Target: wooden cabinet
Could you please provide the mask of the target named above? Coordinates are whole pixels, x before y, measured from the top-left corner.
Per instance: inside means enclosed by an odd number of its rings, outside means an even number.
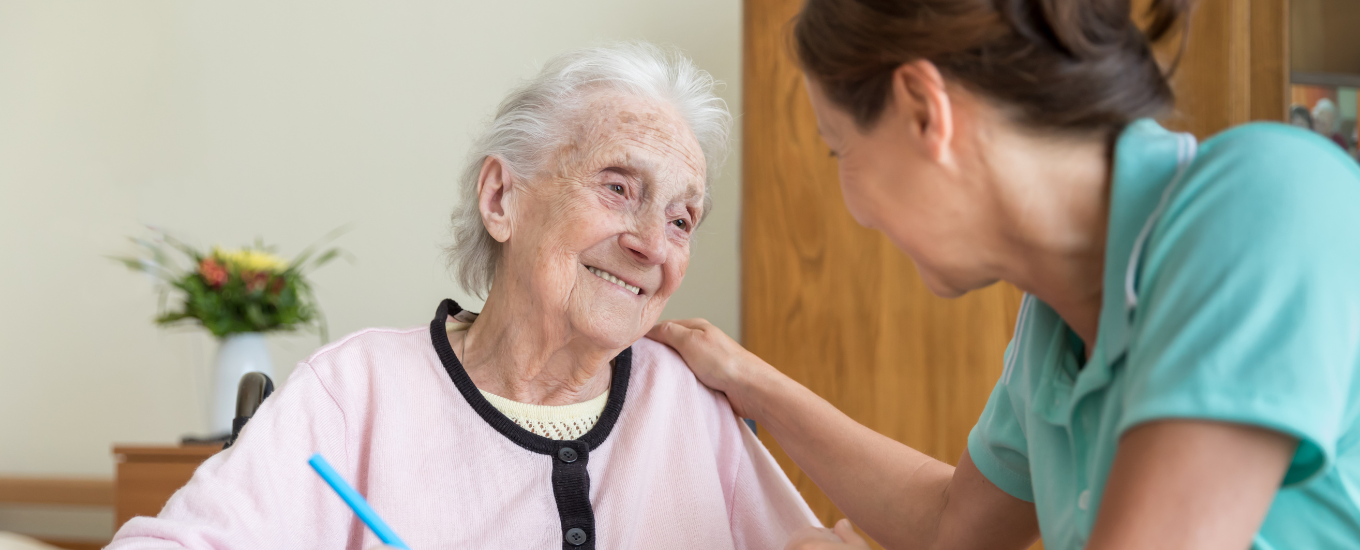
[[[189,446],[116,446],[113,450],[117,464],[114,487],[115,525],[119,527],[134,516],[156,516],[175,492],[186,484],[200,464],[221,450],[219,445],[193,445]]]

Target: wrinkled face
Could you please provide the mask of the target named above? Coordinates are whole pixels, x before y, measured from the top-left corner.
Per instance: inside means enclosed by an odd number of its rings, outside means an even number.
[[[848,112],[832,103],[815,82],[805,81],[822,138],[838,161],[839,180],[846,207],[860,225],[883,232],[897,247],[912,258],[926,286],[937,295],[951,297],[991,284],[994,280],[978,276],[974,228],[982,200],[952,170],[931,154],[912,118],[890,106],[870,130],[862,131]]]
[[[540,177],[527,185],[521,201],[517,201],[513,235],[505,244],[504,266],[529,289],[527,299],[535,300],[534,308],[564,318],[574,332],[606,348],[623,348],[640,339],[657,320],[669,297],[681,284],[689,262],[691,236],[702,214],[705,185],[705,160],[698,142],[684,120],[667,105],[618,93],[598,93],[573,127],[575,138],[557,150]]]

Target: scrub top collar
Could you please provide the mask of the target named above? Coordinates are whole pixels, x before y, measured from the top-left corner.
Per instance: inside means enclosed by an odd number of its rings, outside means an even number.
[[[1006,358],[1000,383],[1009,384],[1014,373],[1029,354],[1065,353],[1067,358],[1046,357],[1038,361],[1045,366],[1035,386],[1029,389],[1031,411],[1052,425],[1069,426],[1084,398],[1109,386],[1115,373],[1126,357],[1137,307],[1138,275],[1143,248],[1163,210],[1193,157],[1196,146],[1193,136],[1167,131],[1151,119],[1141,119],[1129,125],[1120,135],[1115,145],[1111,184],[1101,307],[1097,339],[1084,366],[1071,353],[1065,340],[1059,345],[1050,338],[1065,338],[1064,331],[1033,330],[1048,322],[1064,323],[1053,310],[1031,295],[1026,295],[1018,314],[1015,341]]]
[[[1151,119],[1141,119],[1129,125],[1121,134],[1116,144],[1112,177],[1101,310],[1097,340],[1090,362],[1076,381],[1073,404],[1083,395],[1109,384],[1112,368],[1123,360],[1127,353],[1131,329],[1136,313],[1140,261],[1149,236],[1195,155],[1197,143],[1191,134],[1169,132]]]

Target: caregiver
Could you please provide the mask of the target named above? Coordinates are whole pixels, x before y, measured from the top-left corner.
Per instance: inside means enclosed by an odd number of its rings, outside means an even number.
[[[1199,143],[1190,135],[1168,132],[1148,117],[1167,113],[1173,94],[1149,47],[1186,16],[1187,2],[1151,0],[1144,30],[1134,25],[1128,0],[809,0],[795,21],[794,43],[823,138],[838,160],[845,205],[860,224],[881,231],[912,259],[932,292],[950,298],[1004,280],[1026,291],[1002,374],[956,468],[871,431],[700,320],[661,323],[650,334],[678,350],[703,383],[725,393],[738,414],[756,420],[849,518],[887,548],[1027,548],[1041,533],[1046,549],[1354,548],[1360,541],[1360,399],[1360,169],[1329,141],[1283,124],[1249,124]],[[863,543],[843,523],[833,532],[807,531],[792,548],[860,547]]]

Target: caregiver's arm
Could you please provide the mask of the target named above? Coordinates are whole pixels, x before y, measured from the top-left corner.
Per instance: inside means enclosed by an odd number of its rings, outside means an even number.
[[[738,415],[756,420],[849,518],[885,547],[920,549],[1026,549],[1039,535],[1033,505],[1008,495],[984,478],[965,453],[957,469],[882,435],[854,421],[826,401],[755,356],[704,320],[690,320],[659,324],[648,336],[676,348],[702,382],[726,394]]]
[[[1157,549],[1239,549],[1249,548],[1273,500],[1299,441],[1281,433],[1247,425],[1195,420],[1165,420],[1135,426],[1121,438],[1087,550]]]

